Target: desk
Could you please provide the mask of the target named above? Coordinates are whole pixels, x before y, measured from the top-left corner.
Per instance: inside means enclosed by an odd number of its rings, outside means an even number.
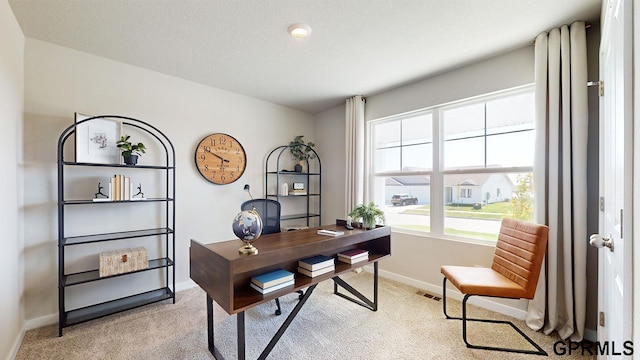
[[[218,359],[223,359],[214,342],[213,313],[213,299],[229,314],[237,314],[238,359],[245,359],[244,311],[292,292],[306,288],[299,301],[258,359],[265,359],[300,310],[319,282],[330,279],[334,280],[334,293],[373,311],[377,310],[378,261],[390,255],[390,227],[381,227],[365,231],[360,229],[348,230],[338,224],[314,228],[264,235],[255,242],[255,246],[260,249],[258,254],[241,254],[237,251],[243,243],[239,240],[232,240],[204,245],[191,239],[190,252],[190,276],[207,294],[208,342],[210,352]],[[335,257],[337,253],[354,248],[369,250],[369,261],[352,264],[348,264],[336,260],[335,271],[312,278],[297,273],[298,260],[318,254]],[[250,287],[251,277],[279,268],[285,269],[295,274],[295,285],[291,287],[263,295]],[[345,282],[338,275],[372,263],[374,267],[374,292],[372,301]],[[344,231],[344,235],[335,237],[316,234],[319,228]],[[357,298],[339,292],[338,286]]]

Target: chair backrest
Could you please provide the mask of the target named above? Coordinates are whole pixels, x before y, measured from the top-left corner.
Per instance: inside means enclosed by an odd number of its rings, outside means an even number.
[[[263,229],[262,234],[276,233],[281,231],[280,223],[281,209],[281,204],[277,201],[270,199],[253,199],[244,202],[241,206],[241,210],[252,210],[254,207],[262,219],[262,225]]]
[[[520,285],[525,289],[526,299],[532,299],[535,293],[536,288],[542,264],[546,249],[548,237],[548,227],[544,225],[536,224],[513,219],[503,218],[501,227],[493,260],[492,269]]]

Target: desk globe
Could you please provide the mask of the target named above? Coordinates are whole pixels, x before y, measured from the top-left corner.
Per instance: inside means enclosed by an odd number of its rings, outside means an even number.
[[[255,209],[253,210],[247,210],[239,212],[234,218],[232,228],[235,235],[246,244],[239,249],[239,253],[252,254],[258,254],[258,249],[251,244],[259,238],[262,232],[262,219]]]

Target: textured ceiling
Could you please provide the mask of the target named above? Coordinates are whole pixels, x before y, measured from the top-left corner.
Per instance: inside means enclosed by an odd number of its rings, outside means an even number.
[[[579,20],[598,21],[602,0],[275,0],[8,0],[25,36],[45,41],[237,93],[313,113],[340,105],[347,97],[358,94],[369,96],[475,61],[531,44],[536,35],[553,27]],[[285,29],[296,21],[311,25],[312,33],[308,39],[296,40],[288,36]]]

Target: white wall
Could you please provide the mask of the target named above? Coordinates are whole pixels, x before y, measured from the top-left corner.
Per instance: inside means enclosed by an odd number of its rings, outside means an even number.
[[[24,151],[28,165],[25,176],[26,195],[25,268],[25,287],[26,317],[34,326],[57,320],[51,316],[57,312],[57,276],[56,145],[60,132],[73,122],[73,113],[77,111],[89,114],[112,114],[133,117],[151,123],[169,136],[176,149],[177,186],[176,195],[176,282],[186,285],[190,282],[188,248],[190,238],[206,243],[234,239],[230,222],[248,196],[242,186],[249,182],[254,198],[263,196],[264,161],[268,152],[277,145],[287,144],[295,135],[302,134],[309,141],[315,141],[313,116],[306,113],[102,58],[33,39],[27,38],[25,53],[25,143],[30,144]],[[237,181],[229,185],[215,185],[204,180],[194,166],[194,148],[203,137],[214,132],[229,133],[242,143],[248,155],[246,173]],[[87,302],[105,296],[123,283],[109,280],[106,287],[81,294]]]
[[[315,130],[317,140],[317,149],[322,159],[322,219],[323,225],[335,223],[336,219],[346,219],[345,206],[345,178],[346,160],[344,156],[346,147],[345,142],[346,137],[345,132],[345,107],[341,106],[323,112],[316,115]]]
[[[0,188],[4,190],[3,199],[0,203],[0,219],[2,219],[2,249],[0,253],[0,271],[3,289],[0,294],[0,358],[9,359],[14,357],[22,335],[22,325],[24,318],[23,304],[21,300],[22,277],[22,267],[21,256],[23,248],[21,234],[20,200],[22,188],[19,184],[21,174],[22,154],[20,150],[22,142],[23,92],[24,88],[23,69],[23,52],[25,40],[11,9],[6,1],[0,1],[0,62],[0,121],[0,133],[4,135],[0,145],[0,153],[4,158],[0,180]]]

